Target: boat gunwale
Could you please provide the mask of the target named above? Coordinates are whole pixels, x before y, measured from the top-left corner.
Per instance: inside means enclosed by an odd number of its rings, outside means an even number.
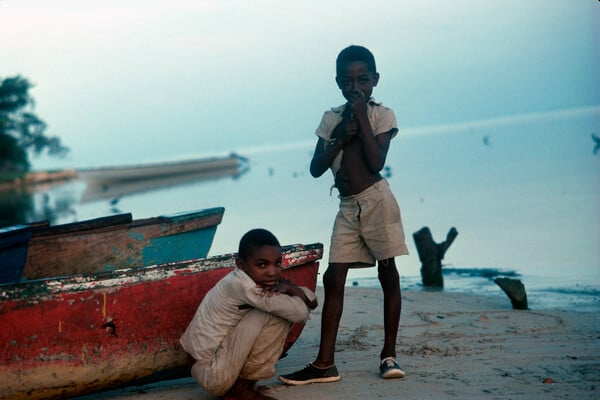
[[[48,300],[63,294],[91,290],[116,288],[114,287],[164,280],[174,276],[192,275],[204,272],[226,268],[234,268],[237,252],[210,257],[149,266],[123,269],[113,271],[60,277],[44,278],[12,283],[0,284],[0,302],[35,301]],[[317,261],[323,257],[323,244],[318,243],[310,244],[296,244],[282,246],[282,271]]]
[[[109,228],[120,227],[129,224],[133,221],[132,213],[121,213],[123,214],[118,214],[79,221],[63,224],[56,225],[34,226],[31,227],[33,238],[38,238],[48,236],[56,236],[66,234],[81,233]]]
[[[52,226],[35,227],[31,228],[33,235],[32,239],[41,240],[48,238],[57,238],[63,236],[70,236],[77,233],[85,234],[98,233],[144,227],[153,225],[159,223],[188,223],[198,219],[202,220],[214,217],[218,218],[217,225],[221,222],[225,211],[224,207],[212,207],[214,208],[202,209],[188,212],[164,215],[153,217],[138,219],[131,219],[131,213],[118,214],[113,216],[96,218],[94,219]],[[214,225],[216,221],[207,221],[209,227]]]

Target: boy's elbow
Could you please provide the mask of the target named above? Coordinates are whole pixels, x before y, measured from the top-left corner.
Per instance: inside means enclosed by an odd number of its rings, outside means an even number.
[[[302,305],[297,307],[295,311],[296,312],[291,313],[286,317],[290,322],[295,323],[299,323],[304,322],[309,319],[309,310],[307,306],[303,304]]]
[[[309,170],[312,177],[315,178],[322,176],[325,171],[324,169],[319,168],[311,163],[310,168]]]
[[[378,173],[382,171],[384,169],[386,161],[386,155],[387,154],[383,153],[378,155],[378,157],[375,157],[373,161],[373,171],[374,173]]]
[[[307,307],[305,307],[305,309],[303,311],[296,314],[290,319],[290,322],[295,323],[301,323],[307,321],[309,318],[309,311]]]

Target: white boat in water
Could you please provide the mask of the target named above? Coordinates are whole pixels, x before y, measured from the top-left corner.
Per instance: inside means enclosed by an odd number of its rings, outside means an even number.
[[[247,159],[234,153],[227,156],[168,162],[96,168],[81,169],[77,171],[78,177],[86,183],[86,188],[82,196],[82,202],[104,199],[114,199],[124,195],[143,192],[154,189],[167,187],[200,180],[215,179],[230,176],[238,176],[247,171]]]

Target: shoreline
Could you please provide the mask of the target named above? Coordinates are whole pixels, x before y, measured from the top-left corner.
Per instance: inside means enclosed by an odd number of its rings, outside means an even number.
[[[38,171],[34,171],[10,174],[0,174],[0,191],[13,191],[25,188],[35,187],[39,185],[63,183],[77,179],[77,173],[75,169],[69,167],[69,169]]]
[[[384,380],[378,376],[378,355],[383,342],[382,293],[376,288],[348,287],[336,348],[336,363],[342,378],[340,382],[292,387],[283,385],[274,378],[258,383],[267,387],[266,393],[280,400],[363,399],[371,398],[386,399],[408,398],[413,399],[504,399],[527,399],[543,397],[549,399],[593,399],[600,387],[600,316],[596,313],[538,310],[513,310],[507,297],[486,296],[443,291],[403,290],[403,305],[398,338],[398,361],[407,374],[404,379]],[[207,394],[190,378],[84,396],[77,399],[212,400],[217,398]],[[318,350],[321,306],[312,313],[299,339],[277,365],[277,374],[288,373],[301,368],[313,360]],[[318,287],[317,293],[321,305],[324,297],[322,287]]]
[[[466,273],[458,274],[447,272],[443,270],[444,284],[443,292],[481,296],[494,299],[499,302],[509,299],[494,281],[495,277],[509,277],[520,280],[525,286],[530,309],[541,311],[560,311],[600,312],[600,285],[594,275],[569,282],[564,278],[523,275],[517,272],[513,275],[501,273],[488,277],[482,276],[477,273],[482,269],[473,268],[465,269]],[[438,291],[434,288],[428,289],[423,287],[421,276],[415,275],[401,275],[401,284],[403,293],[411,291]],[[359,277],[348,279],[346,287],[379,289],[380,285],[377,277]]]

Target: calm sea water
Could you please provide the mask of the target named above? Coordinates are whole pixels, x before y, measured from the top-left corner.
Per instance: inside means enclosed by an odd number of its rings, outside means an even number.
[[[592,133],[600,134],[600,107],[588,109],[419,129],[403,129],[393,143],[388,157],[389,181],[401,207],[410,255],[397,259],[404,290],[420,289],[419,261],[411,234],[426,225],[430,228],[436,241],[441,242],[450,228],[455,226],[460,234],[445,255],[445,290],[467,291],[495,296],[505,296],[491,279],[496,275],[514,275],[525,283],[531,308],[561,308],[600,311],[600,151],[595,155]],[[79,200],[84,187],[81,182],[52,187],[46,194],[36,194],[33,199],[38,211],[49,204],[62,210],[56,214],[56,223],[86,219],[119,212],[130,212],[138,218],[217,206],[226,207],[224,219],[217,232],[210,255],[234,252],[241,234],[254,227],[264,227],[274,232],[284,244],[322,242],[328,250],[329,237],[338,201],[335,190],[331,196],[332,175],[328,173],[318,179],[311,178],[308,168],[314,145],[313,137],[302,143],[284,143],[266,147],[233,150],[249,158],[249,170],[240,177],[193,183],[124,197],[114,206],[105,200],[81,204]],[[352,270],[348,285],[378,286],[375,269]],[[325,253],[321,272],[328,261]]]

